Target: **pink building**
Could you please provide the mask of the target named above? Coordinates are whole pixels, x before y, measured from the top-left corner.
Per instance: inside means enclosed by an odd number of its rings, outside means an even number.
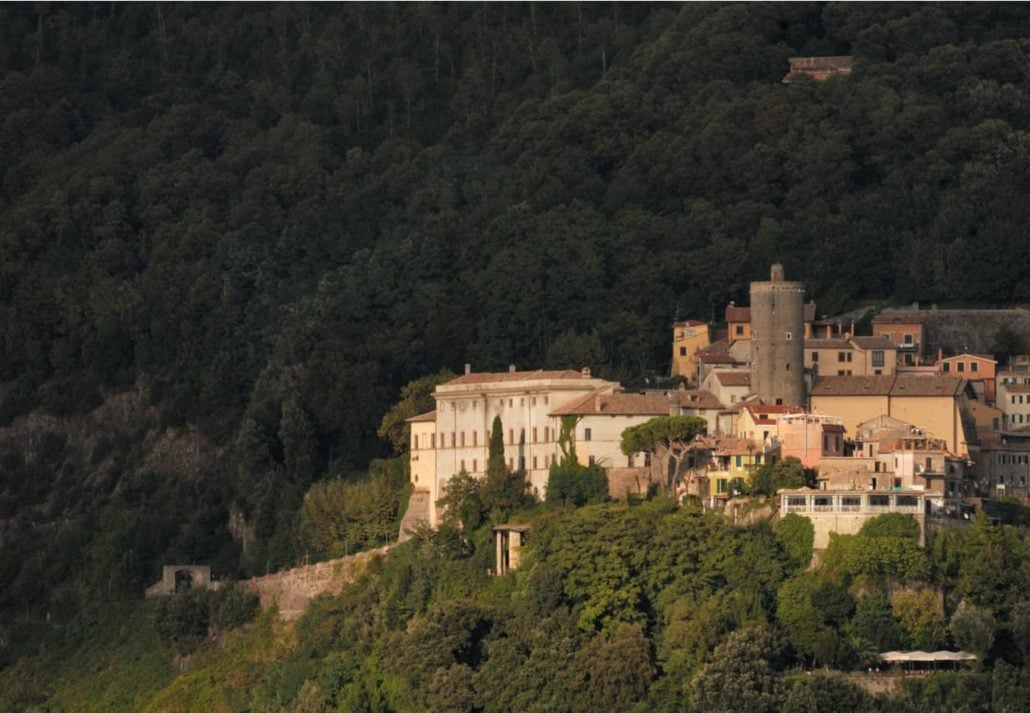
[[[777,417],[777,434],[780,444],[782,459],[792,456],[799,459],[806,468],[818,468],[823,457],[839,457],[844,455],[844,427],[841,419],[831,416],[801,413],[799,414],[784,414]]]

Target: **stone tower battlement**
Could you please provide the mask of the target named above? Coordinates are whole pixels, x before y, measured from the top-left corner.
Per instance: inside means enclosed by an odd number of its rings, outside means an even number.
[[[751,389],[766,404],[805,406],[804,360],[804,285],[800,282],[786,281],[783,266],[779,263],[772,265],[769,282],[752,282],[750,287],[751,351]]]

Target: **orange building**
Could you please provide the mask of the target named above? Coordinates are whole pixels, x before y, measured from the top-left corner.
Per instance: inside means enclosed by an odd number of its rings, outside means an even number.
[[[997,362],[992,355],[981,355],[964,353],[956,356],[941,358],[938,364],[938,373],[945,375],[961,376],[971,383],[978,396],[988,405],[993,405],[996,400],[996,388],[995,383]]]
[[[926,339],[925,330],[926,316],[915,312],[882,312],[872,319],[873,336],[888,338],[897,348],[898,366],[914,366],[920,364]]]

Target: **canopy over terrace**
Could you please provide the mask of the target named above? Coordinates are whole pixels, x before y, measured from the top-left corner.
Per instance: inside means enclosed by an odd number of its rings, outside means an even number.
[[[950,651],[942,650],[933,652],[915,651],[891,651],[882,653],[878,656],[885,664],[898,664],[909,670],[921,670],[928,666],[935,670],[939,663],[948,663],[952,668],[956,667],[959,663],[977,661],[977,655],[962,651]]]

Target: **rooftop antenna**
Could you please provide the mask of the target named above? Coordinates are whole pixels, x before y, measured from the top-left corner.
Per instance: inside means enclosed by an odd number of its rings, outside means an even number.
[[[678,322],[680,321],[679,314],[680,305],[679,307],[679,301],[677,298],[676,304],[674,321]]]

